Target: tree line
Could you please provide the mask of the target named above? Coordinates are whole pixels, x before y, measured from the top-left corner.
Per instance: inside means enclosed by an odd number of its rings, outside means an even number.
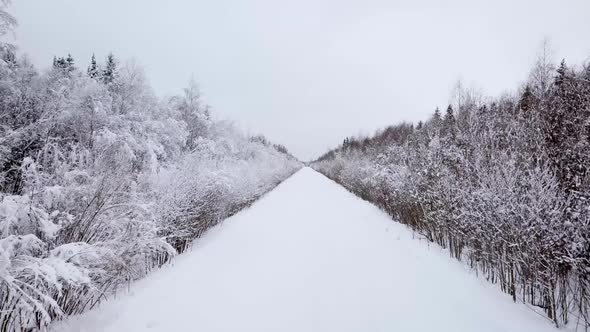
[[[570,324],[590,327],[590,64],[570,68],[564,60],[556,68],[544,51],[539,57],[526,82],[517,92],[486,100],[476,91],[460,88],[455,91],[453,102],[442,112],[438,107],[428,121],[415,124],[404,123],[388,127],[371,137],[347,137],[340,146],[311,163],[313,167],[364,199],[374,203],[400,222],[407,225],[427,239],[449,250],[450,255],[465,262],[486,279],[497,284],[516,301],[522,301],[545,313],[558,327]]]
[[[183,251],[206,230],[248,205],[302,166],[283,146],[269,142],[264,136],[248,137],[229,123],[212,119],[210,107],[202,100],[197,85],[191,82],[182,94],[162,99],[156,97],[138,66],[133,63],[121,64],[112,53],[101,66],[93,55],[88,69],[80,69],[72,56],[56,57],[48,70],[38,71],[27,58],[16,56],[13,47],[0,47],[0,332],[42,329],[54,320],[83,312]]]

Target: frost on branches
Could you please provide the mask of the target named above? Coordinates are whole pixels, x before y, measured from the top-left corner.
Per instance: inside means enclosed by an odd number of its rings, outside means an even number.
[[[574,70],[561,63],[557,70],[542,57],[533,70],[528,83],[518,94],[483,103],[477,94],[459,89],[454,103],[443,112],[437,109],[427,123],[393,125],[371,138],[346,138],[341,146],[318,159],[312,166],[359,196],[376,204],[391,215],[429,240],[449,249],[451,256],[466,262],[486,279],[497,284],[516,301],[522,301],[543,312],[558,325],[590,326],[590,64]]]
[[[26,59],[18,59],[10,48],[2,48],[0,65],[0,331],[19,331],[25,328],[42,328],[53,320],[89,309],[102,299],[163,264],[176,254],[184,250],[207,229],[249,204],[297,170],[301,166],[282,146],[274,145],[259,137],[249,138],[228,124],[212,120],[208,106],[203,104],[195,84],[191,83],[182,95],[159,101],[148,86],[140,68],[132,63],[121,66],[111,54],[101,67],[94,57],[88,70],[80,70],[71,56],[55,58],[51,69],[40,74]]]

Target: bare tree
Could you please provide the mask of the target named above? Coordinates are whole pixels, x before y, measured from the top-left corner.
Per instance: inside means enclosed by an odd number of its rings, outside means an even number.
[[[549,87],[552,81],[554,72],[556,68],[553,59],[553,50],[549,39],[545,38],[542,42],[534,66],[529,75],[529,84],[533,90],[533,92],[537,98],[542,101],[546,99]]]

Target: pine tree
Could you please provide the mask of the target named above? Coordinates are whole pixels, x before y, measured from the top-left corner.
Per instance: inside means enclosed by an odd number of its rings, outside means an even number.
[[[561,86],[564,82],[566,78],[567,72],[567,66],[564,59],[562,59],[562,60],[559,67],[556,71],[557,71],[557,75],[555,79],[555,84],[557,87]]]
[[[71,54],[68,54],[67,59],[66,57],[66,62],[68,71],[70,71],[74,69],[75,67],[75,62]]]
[[[75,69],[75,62],[73,58],[69,53],[67,57],[68,58],[60,57],[55,57],[54,55],[53,62],[53,68],[58,71],[64,75],[69,76]]]
[[[93,53],[90,66],[88,68],[87,72],[89,77],[97,79],[100,75],[100,73],[96,60],[95,55]]]
[[[54,57],[53,64],[53,68],[64,74],[68,72],[67,69],[68,67],[66,59],[63,57]]]
[[[452,106],[449,104],[447,109],[446,112],[444,122],[449,125],[453,125],[455,124],[455,120],[454,113]]]
[[[443,121],[442,136],[450,136],[454,138],[456,133],[455,131],[455,127],[456,121],[454,116],[454,112],[452,106],[449,104],[446,111],[445,116]]]
[[[102,73],[102,82],[106,84],[108,84],[113,83],[116,77],[117,67],[116,59],[112,53],[110,53],[107,57],[105,68]]]
[[[439,127],[441,125],[442,121],[441,113],[439,108],[437,107],[433,115],[432,120],[435,127]]]
[[[573,72],[569,71],[563,60],[558,68],[555,80],[555,88],[552,92],[551,101],[543,114],[544,128],[548,154],[563,188],[570,197],[572,204],[569,210],[575,212],[579,193],[587,175],[589,161],[587,152],[584,148],[586,142],[582,134],[587,130],[585,126],[588,118],[586,111],[589,107],[588,99],[584,97],[584,88]]]

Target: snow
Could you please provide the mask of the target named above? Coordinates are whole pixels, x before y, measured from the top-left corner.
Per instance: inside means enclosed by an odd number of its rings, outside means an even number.
[[[557,331],[548,320],[520,303],[513,303],[510,297],[471,273],[463,264],[451,259],[445,251],[418,239],[404,226],[395,222],[375,207],[359,199],[335,183],[309,168],[304,168],[253,205],[206,233],[204,237],[196,242],[192,250],[178,257],[169,265],[133,285],[130,291],[102,304],[99,308],[53,325],[51,330],[64,332],[123,331],[423,331],[491,331]]]

